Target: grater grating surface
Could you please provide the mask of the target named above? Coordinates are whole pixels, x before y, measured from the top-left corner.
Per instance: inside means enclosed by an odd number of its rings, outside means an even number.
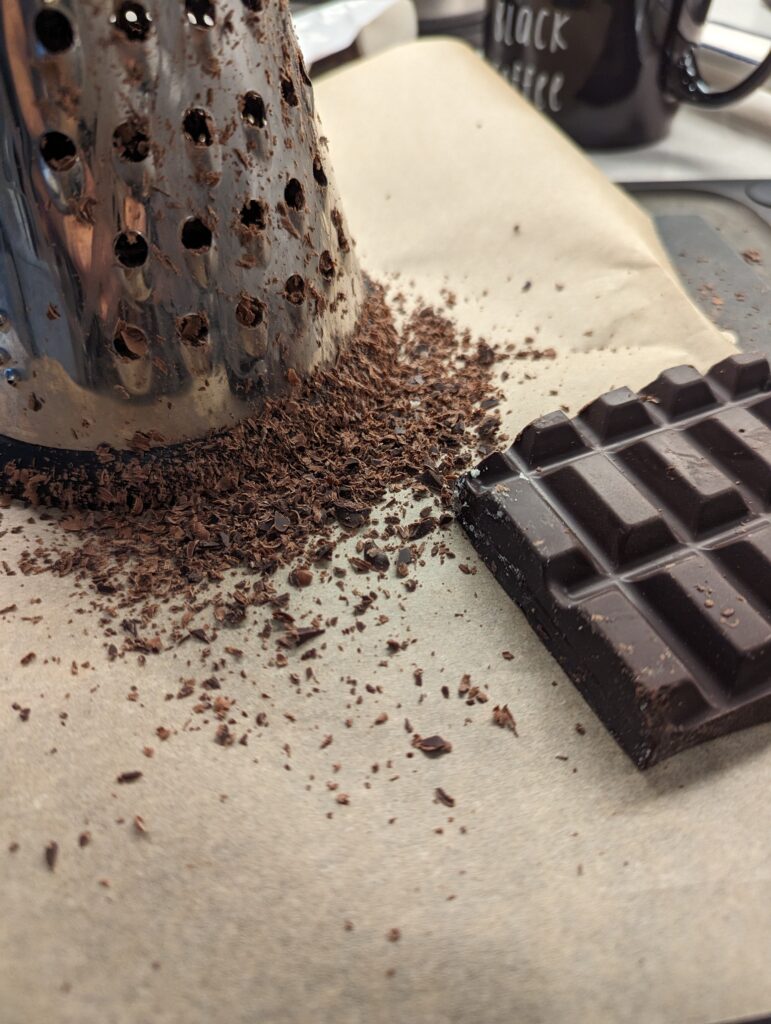
[[[263,395],[279,393],[291,380],[333,360],[355,324],[364,290],[314,113],[312,89],[295,41],[285,0],[3,0],[0,10],[0,414],[0,435],[25,445],[88,452],[105,443],[117,450],[179,443],[234,424],[258,410]]]

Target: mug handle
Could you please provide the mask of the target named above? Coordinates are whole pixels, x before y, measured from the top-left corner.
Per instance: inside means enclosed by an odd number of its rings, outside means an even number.
[[[705,80],[699,68],[696,52],[697,44],[689,41],[684,37],[680,26],[676,26],[674,36],[669,48],[665,87],[670,95],[681,101],[688,101],[707,108],[718,108],[742,99],[764,83],[771,75],[771,51],[762,63],[758,65],[746,79],[728,90],[716,90]]]

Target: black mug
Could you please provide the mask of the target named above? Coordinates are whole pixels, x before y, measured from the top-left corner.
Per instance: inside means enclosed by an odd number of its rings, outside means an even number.
[[[723,92],[711,88],[700,74],[695,51],[712,0],[489,0],[485,47],[487,57],[528,98],[585,147],[637,146],[665,137],[680,101],[689,101],[705,107],[719,107],[744,97],[771,75],[771,53],[742,83]]]

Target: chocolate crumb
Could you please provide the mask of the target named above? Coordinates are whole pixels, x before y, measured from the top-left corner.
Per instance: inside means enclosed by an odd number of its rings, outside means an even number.
[[[305,567],[297,567],[291,571],[288,578],[290,584],[301,589],[308,586],[313,582],[313,573]]]
[[[91,835],[90,831],[85,831],[79,834],[78,843],[79,847],[83,848],[90,844],[91,840]]]
[[[364,559],[374,568],[381,572],[386,571],[390,566],[390,560],[385,552],[380,549],[373,544],[365,545],[364,552]]]
[[[397,927],[393,927],[386,933],[386,937],[389,942],[397,942],[401,937],[401,930]]]
[[[137,781],[143,776],[143,772],[139,770],[131,770],[119,774],[116,781],[120,784],[129,784]]]
[[[492,717],[492,722],[502,728],[511,730],[515,736],[518,736],[515,719],[509,709],[508,704],[501,706],[496,705],[493,710]]]
[[[412,741],[412,746],[415,747],[428,755],[433,755],[438,756],[452,751],[452,746],[450,742],[438,735],[422,738],[416,733]]]
[[[44,856],[45,862],[49,869],[49,870],[54,871],[58,858],[59,848],[57,841],[50,841],[46,846],[44,850]]]
[[[434,790],[436,801],[441,803],[446,806],[451,808],[455,806],[456,800],[448,794],[440,787],[438,787]]]

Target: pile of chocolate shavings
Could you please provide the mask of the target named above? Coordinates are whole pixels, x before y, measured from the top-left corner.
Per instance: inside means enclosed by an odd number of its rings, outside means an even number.
[[[398,332],[381,288],[375,287],[366,303],[355,336],[335,366],[295,385],[288,397],[268,400],[259,418],[248,420],[230,432],[193,445],[184,458],[138,456],[123,462],[108,455],[97,482],[73,472],[65,482],[23,468],[7,475],[6,485],[36,505],[52,492],[63,511],[58,523],[68,534],[57,551],[49,541],[26,552],[19,568],[25,573],[54,572],[91,584],[96,606],[124,609],[141,606],[129,634],[166,604],[176,620],[172,633],[186,627],[194,614],[213,604],[218,625],[239,625],[249,604],[274,603],[275,594],[266,579],[291,564],[315,565],[329,559],[339,538],[359,530],[388,493],[408,488],[413,495],[432,498],[439,511],[395,529],[392,519],[388,533],[396,534],[396,567],[410,555],[406,545],[449,523],[452,488],[459,474],[497,445],[500,422],[496,409],[499,397],[492,380],[497,353],[485,341],[475,341],[434,308],[417,309]],[[242,580],[225,592],[211,593],[233,567],[242,567],[259,577],[252,586]],[[364,551],[363,560],[378,569],[378,555]]]

